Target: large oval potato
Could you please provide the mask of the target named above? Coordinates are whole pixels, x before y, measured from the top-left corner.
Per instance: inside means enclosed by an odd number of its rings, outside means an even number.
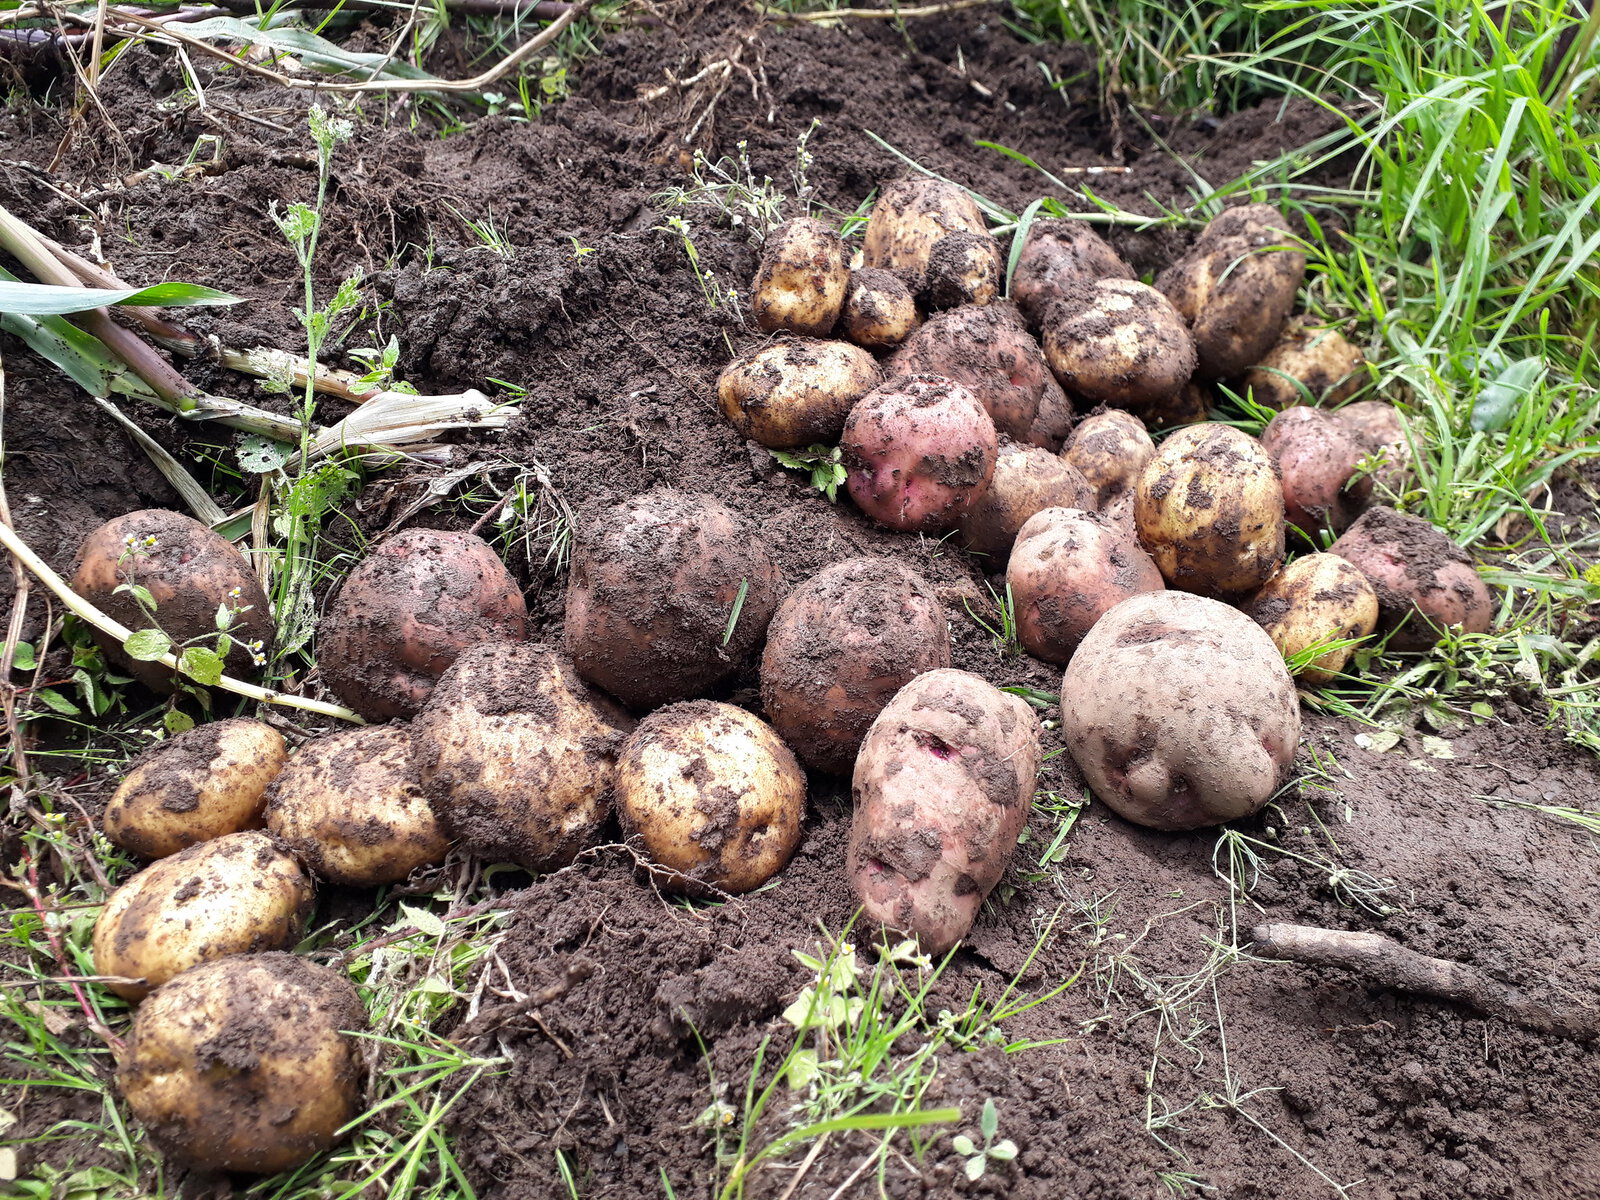
[[[1409,485],[1412,473],[1412,448],[1405,417],[1393,405],[1379,401],[1360,401],[1340,408],[1331,414],[1349,434],[1366,450],[1372,482],[1393,498],[1401,496]]]
[[[189,967],[223,956],[287,948],[299,937],[313,897],[313,884],[295,859],[269,833],[247,830],[203,842],[153,863],[111,893],[93,930],[92,948],[96,974],[126,978],[107,985],[121,997],[136,1001]]]
[[[1062,456],[1077,469],[1096,490],[1095,508],[1103,508],[1125,492],[1131,492],[1155,453],[1155,445],[1142,421],[1131,413],[1113,408],[1090,413],[1075,427],[1062,452]]]
[[[259,826],[268,788],[288,757],[283,737],[273,728],[252,719],[236,718],[201,725],[151,747],[133,763],[105,809],[101,827],[106,837],[119,847],[148,858],[163,858],[200,842]]]
[[[717,381],[721,411],[742,435],[770,448],[783,449],[837,441],[849,412],[859,398],[879,383],[881,375],[875,359],[865,350],[846,342],[792,339],[768,345],[728,364]]]
[[[1187,830],[1237,819],[1261,809],[1289,776],[1299,738],[1300,718],[1296,690],[1275,644],[1254,621],[1222,602],[1168,590],[1134,597],[1107,612],[1082,641],[1066,670],[1062,685],[1062,735],[1095,795],[1127,820],[1157,829]]]
[[[881,269],[863,268],[852,272],[840,320],[839,331],[849,341],[868,348],[888,348],[901,344],[922,321],[913,291],[898,273]]]
[[[831,565],[801,584],[784,600],[770,626],[761,666],[761,697],[768,719],[808,768],[835,774],[849,773],[868,727],[896,692],[918,674],[952,665],[948,625],[937,595],[920,575],[889,559],[855,558]]]
[[[1010,294],[1031,327],[1039,329],[1050,305],[1061,298],[1068,285],[1107,278],[1135,279],[1134,273],[1115,251],[1086,221],[1047,218],[1033,221],[1012,275]]]
[[[1053,507],[1089,508],[1094,506],[1095,491],[1070,462],[1041,448],[1002,440],[991,484],[958,523],[959,541],[968,551],[987,557],[994,570],[1004,563],[1023,525],[1039,511]]]
[[[894,181],[885,187],[871,211],[864,234],[862,250],[864,267],[898,270],[921,281],[934,245],[951,232],[964,232],[987,235],[987,228],[980,211],[967,191],[956,185],[925,176]]]
[[[887,361],[887,378],[933,374],[963,385],[973,393],[992,418],[997,431],[1020,441],[1028,438],[1048,386],[1055,383],[1038,345],[1023,325],[1013,305],[999,303],[981,306],[970,305],[934,315],[904,342]]]
[[[1252,597],[1244,611],[1263,628],[1286,660],[1324,642],[1366,638],[1374,632],[1379,615],[1376,592],[1361,571],[1350,562],[1334,554],[1318,553],[1297,558]],[[1331,682],[1346,667],[1355,647],[1345,646],[1322,653],[1299,672],[1298,680],[1311,687]]]
[[[939,669],[913,678],[878,715],[862,744],[853,775],[854,811],[846,866],[866,920],[915,937],[926,952],[940,956],[967,935],[985,898],[1002,877],[1031,809],[1040,759],[1038,719],[1026,703],[967,672]]]
[[[1305,316],[1289,320],[1279,340],[1244,376],[1243,384],[1256,403],[1282,411],[1299,404],[1321,404],[1332,408],[1348,400],[1366,383],[1365,359],[1361,351],[1334,329],[1314,327]]]
[[[788,330],[805,336],[827,337],[839,318],[849,280],[843,243],[836,232],[815,218],[803,217],[789,220],[776,227],[766,238],[762,259],[752,286],[752,309],[760,328],[769,332]]]
[[[1264,428],[1260,440],[1278,466],[1288,523],[1311,537],[1325,530],[1342,533],[1366,506],[1371,496],[1372,478],[1358,470],[1367,453],[1328,412],[1316,408],[1297,406],[1282,411]]]
[[[1182,317],[1163,294],[1134,280],[1106,279],[1090,283],[1070,282],[1063,286],[1060,298],[1049,307],[1042,320],[1042,343],[1046,360],[1062,386],[1071,394],[1130,410],[1136,414],[1159,413],[1173,406],[1195,369],[1195,349]]]
[[[933,310],[950,309],[965,305],[987,305],[999,298],[1004,288],[1005,262],[998,242],[989,234],[957,231],[935,242],[930,252],[923,279],[923,295],[928,307]]]

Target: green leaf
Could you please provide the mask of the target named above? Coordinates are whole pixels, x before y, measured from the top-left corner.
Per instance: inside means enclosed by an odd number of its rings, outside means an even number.
[[[241,470],[251,474],[260,474],[281,468],[295,452],[295,448],[288,443],[275,441],[257,434],[247,433],[239,437],[236,453]]]
[[[29,642],[18,642],[14,648],[12,665],[14,669],[26,671],[34,670],[37,665],[35,649]]]
[[[189,715],[177,709],[170,709],[164,714],[163,724],[169,735],[175,736],[194,728],[195,722]]]
[[[234,617],[233,608],[224,600],[219,603],[215,616],[215,625],[218,631],[226,631],[232,625]]]
[[[796,1051],[791,1057],[786,1074],[786,1080],[791,1090],[799,1091],[805,1089],[820,1074],[817,1051],[809,1049]]]
[[[74,716],[81,715],[82,709],[55,690],[47,688],[34,693],[37,699],[56,712],[68,716]]]
[[[203,685],[214,686],[219,682],[223,672],[223,660],[213,651],[201,646],[192,646],[185,649],[179,657],[179,666],[183,673]]]
[[[1536,356],[1515,361],[1507,366],[1481,388],[1473,406],[1470,425],[1476,432],[1494,432],[1505,428],[1512,420],[1520,407],[1538,385],[1544,374],[1544,362]]]
[[[982,1177],[986,1170],[986,1160],[982,1155],[968,1159],[965,1165],[965,1176],[970,1181],[975,1181]]]
[[[124,649],[128,656],[136,661],[155,661],[170,652],[172,645],[170,638],[162,631],[155,629],[144,629],[132,633],[124,643]]]
[[[242,298],[202,285],[177,282],[164,283],[145,288],[106,289],[69,287],[14,281],[0,281],[0,312],[29,316],[54,316],[87,311],[105,306],[158,307],[231,305],[242,302]]]
[[[987,1151],[988,1156],[998,1161],[1007,1162],[1014,1160],[1018,1152],[1016,1145],[1011,1140],[1007,1139],[991,1147]]]
[[[154,610],[158,607],[152,594],[145,586],[135,583],[125,583],[117,586],[114,590],[114,594],[126,592],[134,596],[135,600],[147,610]]]
[[[421,933],[426,936],[436,938],[442,937],[445,932],[444,923],[437,915],[429,910],[401,903],[400,907],[403,917]]]
[[[970,1157],[976,1153],[976,1145],[969,1136],[962,1134],[957,1134],[952,1139],[952,1147],[956,1153],[965,1157]]]
[[[998,1129],[998,1113],[993,1099],[989,1098],[985,1101],[980,1118],[980,1129],[986,1143],[992,1140]]]

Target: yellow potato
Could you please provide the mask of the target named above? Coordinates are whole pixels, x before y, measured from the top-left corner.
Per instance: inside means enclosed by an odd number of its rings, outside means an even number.
[[[759,326],[766,331],[786,330],[807,336],[824,337],[830,333],[839,316],[849,279],[843,244],[835,231],[813,218],[795,218],[777,227],[766,239],[762,261],[752,287],[752,308]]]
[[[886,186],[871,211],[863,240],[863,265],[870,268],[885,268],[903,271],[920,281],[927,267],[934,245],[950,233],[961,232],[986,235],[987,229],[981,212],[969,194],[959,186],[937,179],[921,177],[896,181]]]
[[[885,270],[863,268],[852,272],[837,332],[857,345],[872,348],[894,347],[904,341],[922,322],[913,291],[897,273]]]
[[[1313,327],[1304,316],[1291,319],[1279,340],[1245,375],[1243,383],[1257,403],[1280,410],[1299,404],[1318,404],[1334,407],[1347,401],[1366,383],[1365,359],[1361,351],[1334,329]]]
[[[1073,430],[1062,452],[1062,457],[1077,469],[1096,490],[1096,507],[1103,508],[1120,495],[1131,491],[1155,452],[1155,446],[1143,422],[1131,413],[1113,408],[1093,413],[1083,419]]]
[[[770,448],[782,449],[837,442],[849,412],[859,398],[878,384],[882,375],[876,362],[866,350],[839,340],[788,339],[769,344],[727,365],[717,381],[721,409],[740,434]]]
[[[1244,610],[1263,627],[1286,660],[1322,642],[1368,637],[1375,631],[1379,614],[1377,593],[1362,571],[1340,556],[1317,552],[1297,559],[1255,593]],[[1316,687],[1329,682],[1346,667],[1355,647],[1345,647],[1322,654],[1299,672],[1299,682]]]
[[[1195,350],[1181,316],[1163,294],[1137,281],[1115,278],[1092,281],[1069,281],[1062,286],[1061,297],[1043,316],[1042,343],[1047,361],[1064,389],[1089,400],[1128,409],[1145,419],[1173,408],[1195,368]]]
[[[924,279],[924,298],[931,309],[947,309],[969,304],[986,305],[999,298],[1004,288],[1005,262],[998,243],[988,234],[961,231],[949,234],[935,243],[930,252]]]

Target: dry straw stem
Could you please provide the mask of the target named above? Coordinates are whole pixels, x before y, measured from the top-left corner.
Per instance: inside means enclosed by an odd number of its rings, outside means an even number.
[[[780,12],[766,9],[764,14],[776,20],[787,21],[824,22],[836,19],[897,19],[916,18],[939,15],[950,12],[993,4],[997,0],[953,0],[947,3],[906,8],[892,7],[881,9],[850,9],[820,10],[800,12]]]

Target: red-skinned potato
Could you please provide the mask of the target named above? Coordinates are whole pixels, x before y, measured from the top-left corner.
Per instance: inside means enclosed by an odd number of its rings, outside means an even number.
[[[987,227],[975,202],[964,189],[942,180],[922,177],[894,181],[885,187],[870,213],[862,243],[863,266],[898,270],[920,282],[935,244],[950,233],[959,232],[987,235]]]
[[[1227,604],[1190,594],[1165,590],[1128,599],[1107,612],[1078,646],[1062,682],[1062,737],[1097,798],[1128,820],[1157,829],[1186,830],[1235,820],[1261,809],[1282,784],[1290,772],[1301,729],[1297,692],[1275,644],[1255,622]]]
[[[858,345],[870,348],[888,348],[901,344],[923,321],[912,289],[898,273],[882,269],[862,268],[852,272],[838,328],[840,335]]]
[[[1281,478],[1287,522],[1311,537],[1327,528],[1336,533],[1345,530],[1370,501],[1371,478],[1357,470],[1367,453],[1328,412],[1315,408],[1296,406],[1279,413],[1264,429],[1260,440],[1277,464]]]
[[[971,391],[960,384],[936,375],[894,376],[858,402],[847,421],[841,444],[849,494],[865,514],[888,528],[904,532],[939,532],[953,527],[988,486],[994,471],[998,444],[993,420]]]
[[[1195,367],[1195,350],[1183,319],[1165,295],[1135,280],[1105,279],[1092,282],[1066,282],[1058,299],[1043,314],[1041,340],[1046,360],[1063,388],[1073,395],[1130,410],[1141,417],[1167,414],[1176,404]]]
[[[846,342],[809,339],[786,339],[763,347],[728,364],[717,381],[720,409],[741,435],[769,448],[785,449],[837,441],[845,420],[857,400],[881,380],[877,363],[866,350]]]
[[[1075,427],[1062,452],[1063,458],[1074,466],[1096,490],[1095,508],[1103,508],[1123,493],[1131,491],[1155,453],[1155,445],[1142,421],[1132,414],[1120,409],[1104,409],[1090,414]]]
[[[1027,442],[1058,454],[1072,430],[1075,411],[1074,405],[1047,366],[1040,395],[1038,412],[1026,438]]]
[[[888,559],[856,558],[834,564],[808,579],[786,597],[771,623],[761,665],[761,700],[768,719],[807,767],[832,774],[849,773],[868,727],[897,691],[917,675],[951,665],[949,630],[938,597],[922,577]]]
[[[1005,261],[998,243],[989,234],[960,231],[945,236],[932,246],[923,279],[923,293],[929,308],[935,310],[955,308],[964,305],[987,305],[1000,297],[1004,287]]]
[[[1425,521],[1379,505],[1368,510],[1328,550],[1350,561],[1366,576],[1378,596],[1380,632],[1388,634],[1387,647],[1401,651],[1424,651],[1437,643],[1445,627],[1458,627],[1469,633],[1487,633],[1491,627],[1495,610],[1491,596],[1466,551]]]
[[[853,774],[854,813],[846,866],[867,921],[914,937],[928,954],[943,955],[968,933],[985,898],[1001,878],[1031,809],[1040,757],[1038,720],[1028,705],[974,675],[956,670],[936,670],[919,676],[904,687],[876,718],[862,745]]]
[[[1279,340],[1245,376],[1243,383],[1256,403],[1282,411],[1298,404],[1320,404],[1333,407],[1351,398],[1366,381],[1364,354],[1335,329],[1314,327],[1304,316],[1290,319]]]
[[[467,533],[414,529],[400,533],[369,553],[344,580],[318,627],[318,659],[325,684],[343,702],[371,722],[410,717],[420,709],[440,676],[464,649],[483,641],[520,640],[526,636],[526,604],[516,582],[487,541]]]
[[[1386,493],[1397,497],[1405,491],[1411,479],[1412,451],[1405,418],[1394,406],[1380,401],[1363,401],[1346,405],[1331,414],[1366,451],[1368,464],[1376,464],[1369,477]]]
[[[988,488],[962,518],[958,526],[960,544],[968,550],[987,557],[995,567],[1004,562],[1022,526],[1037,513],[1050,507],[1089,508],[1094,505],[1095,491],[1071,463],[1039,447],[1018,444],[1002,438],[993,478]]]
[[[973,393],[991,416],[997,431],[1020,441],[1029,438],[1046,391],[1053,380],[1039,346],[1023,325],[1014,307],[1003,302],[987,305],[970,305],[934,315],[896,350],[887,362],[887,376],[938,375],[963,385]]]
[[[1106,278],[1134,279],[1134,273],[1110,245],[1085,222],[1047,218],[1033,221],[1012,276],[1011,295],[1032,328],[1038,329],[1050,304],[1061,298],[1067,284]]]
[[[781,224],[766,237],[762,260],[752,287],[752,308],[760,328],[769,332],[784,330],[807,336],[826,337],[832,330],[841,312],[849,277],[843,244],[836,232],[814,218],[795,218]]]
[[[1325,641],[1365,638],[1374,632],[1378,618],[1378,598],[1367,578],[1351,563],[1335,554],[1317,553],[1297,558],[1253,596],[1243,610],[1265,630],[1286,660]],[[1323,653],[1299,671],[1298,680],[1309,687],[1330,683],[1346,666],[1355,647],[1347,646]]]

